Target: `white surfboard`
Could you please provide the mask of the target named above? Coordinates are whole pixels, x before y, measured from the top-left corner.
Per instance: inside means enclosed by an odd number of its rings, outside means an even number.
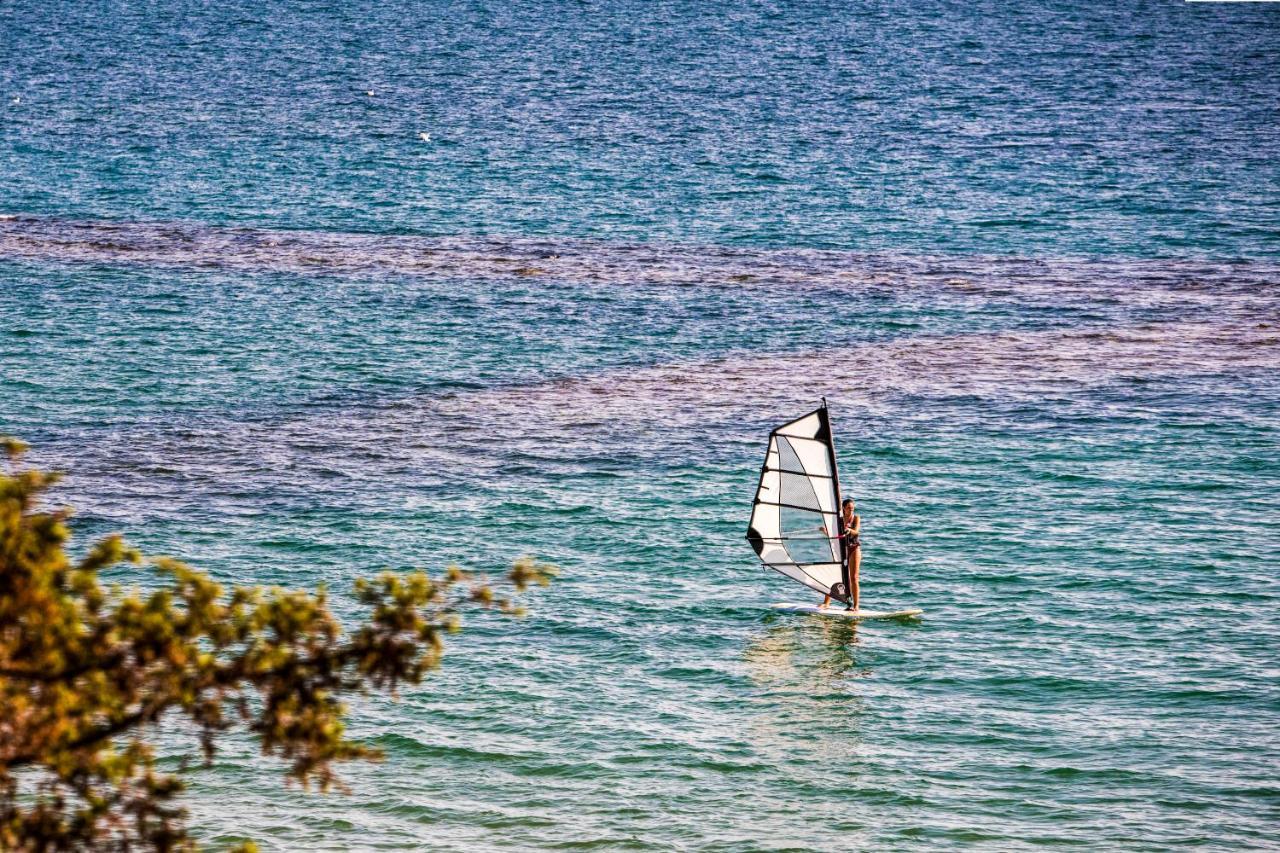
[[[774,611],[779,612],[816,615],[856,620],[877,619],[900,619],[917,618],[924,612],[920,609],[905,609],[893,611],[847,610],[840,604],[834,603],[825,609],[816,604],[808,603],[789,603],[776,603],[771,606]]]

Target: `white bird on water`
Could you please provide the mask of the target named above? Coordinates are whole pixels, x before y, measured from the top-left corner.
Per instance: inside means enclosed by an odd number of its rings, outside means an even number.
[[[429,133],[425,132],[419,132],[418,137],[421,141],[429,142],[431,138]]]

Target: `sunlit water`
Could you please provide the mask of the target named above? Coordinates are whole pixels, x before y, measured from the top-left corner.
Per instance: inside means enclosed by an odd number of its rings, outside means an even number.
[[[78,545],[116,529],[149,552],[180,554],[228,583],[328,584],[346,615],[351,580],[383,569],[459,564],[495,572],[526,551],[561,565],[563,579],[531,597],[525,620],[475,617],[426,686],[354,704],[352,731],[388,751],[386,763],[343,768],[351,792],[320,798],[280,785],[281,766],[232,736],[214,767],[191,772],[191,819],[206,842],[251,836],[267,847],[750,849],[1065,844],[1115,848],[1272,845],[1279,815],[1280,369],[1276,16],[1258,8],[1161,5],[1136,14],[1080,6],[1049,14],[943,4],[922,9],[641,5],[525,9],[388,5],[250,4],[164,13],[143,4],[0,11],[0,430],[31,441],[34,461],[70,472],[56,497],[76,505]],[[923,607],[921,622],[851,624],[766,613],[768,603],[806,594],[758,565],[742,535],[768,429],[828,397],[844,481],[865,516],[863,594],[868,607]],[[194,747],[166,734],[167,762]]]

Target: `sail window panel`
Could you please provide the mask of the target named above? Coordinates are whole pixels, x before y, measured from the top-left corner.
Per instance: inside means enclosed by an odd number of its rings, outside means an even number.
[[[778,441],[779,456],[784,472],[800,470],[808,474],[827,474],[830,470],[828,450],[823,443],[798,440],[792,440],[780,437]],[[805,481],[809,483],[811,492],[816,502],[785,500],[780,502],[807,506],[827,512],[833,513],[837,510],[834,479],[824,476],[812,477],[804,476]],[[783,472],[784,483],[791,474]],[[789,491],[795,491],[794,483]]]
[[[821,513],[824,509],[815,490],[813,481],[804,475],[787,473],[781,473],[779,477],[780,483],[778,500],[784,504],[808,509]]]
[[[807,473],[802,464],[789,439],[782,437],[778,437],[771,442],[776,449],[777,463],[776,467],[781,470],[802,473]]]
[[[836,559],[832,547],[833,541],[828,533],[828,519],[823,513],[784,506],[779,508],[779,523],[785,547],[795,563],[825,563]]]

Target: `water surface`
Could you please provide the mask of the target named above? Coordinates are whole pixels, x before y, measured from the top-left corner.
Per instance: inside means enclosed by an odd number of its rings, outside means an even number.
[[[387,763],[344,769],[352,793],[318,798],[280,785],[280,767],[233,735],[214,767],[193,772],[188,806],[203,841],[253,837],[267,849],[819,849],[1063,845],[1133,849],[1272,846],[1279,791],[1280,350],[1276,17],[1270,6],[1065,4],[1035,11],[976,4],[634,4],[528,5],[267,3],[202,6],[103,3],[0,7],[0,426],[33,442],[33,460],[71,472],[57,498],[77,505],[77,544],[118,529],[149,552],[182,555],[227,583],[328,584],[345,615],[351,581],[382,569],[460,564],[496,572],[525,551],[561,564],[564,578],[532,596],[522,623],[480,615],[451,646],[445,668],[420,689],[355,704],[352,730],[387,750]],[[766,613],[768,603],[804,594],[755,564],[742,535],[768,429],[828,397],[843,479],[865,517],[864,597],[870,607],[923,607],[920,623],[849,625]],[[195,747],[165,733],[167,762]]]

